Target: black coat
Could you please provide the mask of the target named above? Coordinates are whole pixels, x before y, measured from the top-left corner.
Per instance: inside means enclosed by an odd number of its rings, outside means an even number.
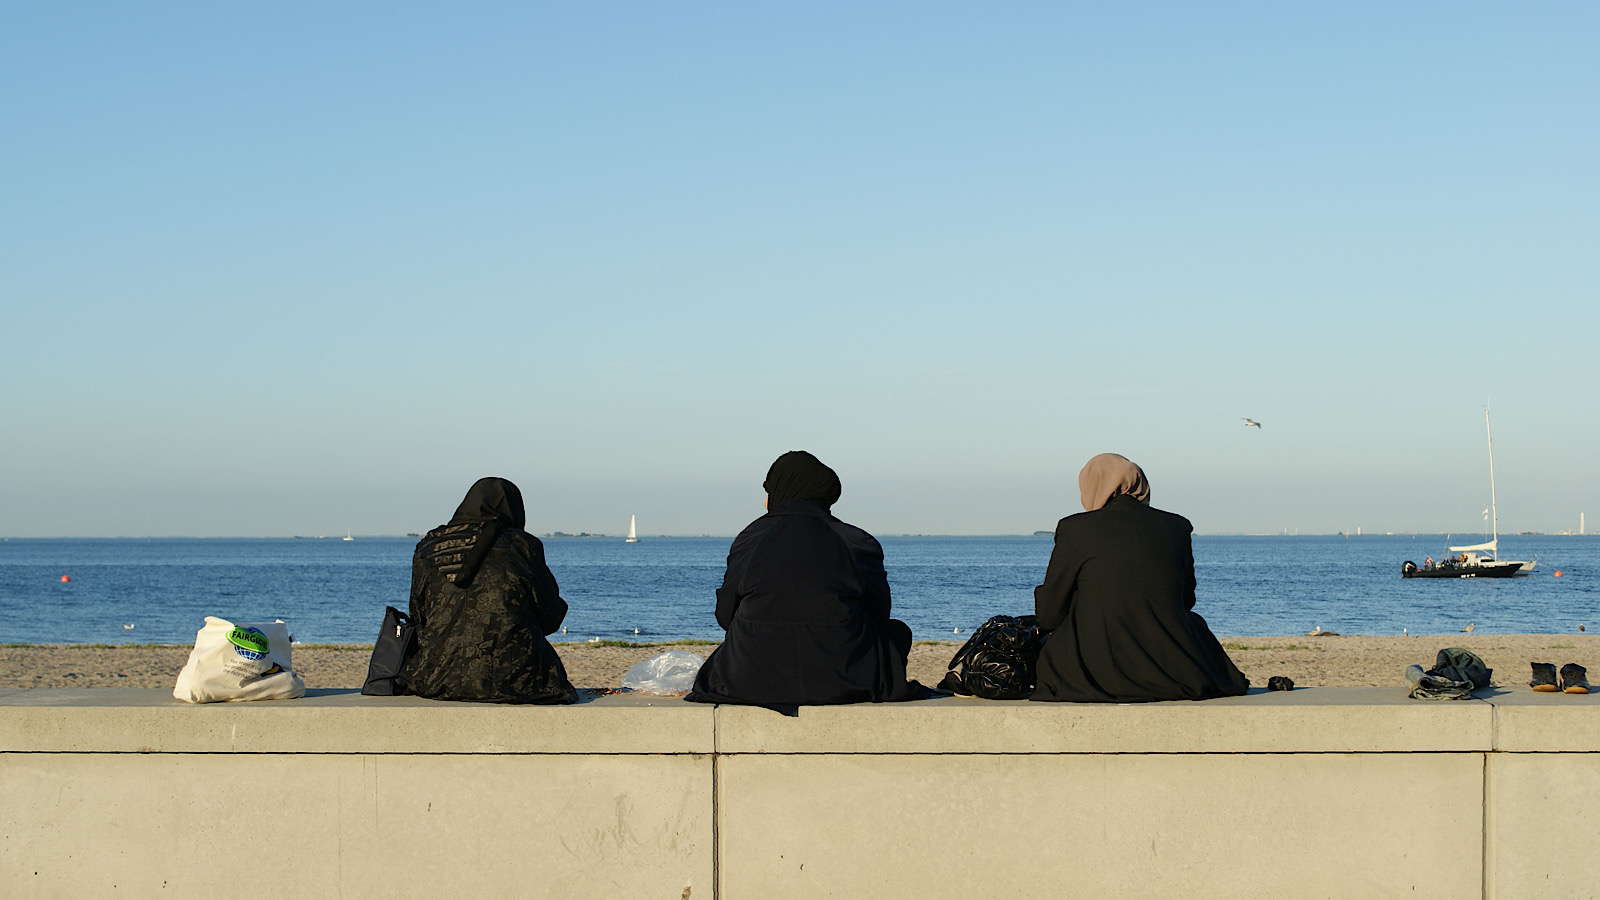
[[[890,593],[880,544],[869,534],[832,516],[825,504],[804,499],[775,502],[769,512],[749,525],[731,544],[723,586],[716,591],[716,618],[727,633],[724,643],[712,653],[698,674],[690,700],[779,707],[918,699],[926,694],[919,684],[906,682],[905,667],[911,631],[890,618]]]
[[[1059,521],[1044,583],[1034,590],[1039,627],[1050,632],[1040,654],[1034,700],[1115,702],[1197,699],[1244,694],[1249,686],[1200,616],[1194,613],[1195,585],[1190,522],[1184,517],[1152,508],[1126,494],[1112,497],[1102,509],[1070,516]]]
[[[571,703],[577,699],[557,653],[544,636],[558,630],[567,610],[538,539],[518,529],[492,523],[464,522],[434,528],[419,542],[414,554],[410,609],[418,640],[401,673],[406,692],[433,699],[513,703]],[[481,559],[465,588],[454,583],[464,560]],[[486,552],[480,547],[483,540],[490,542]]]

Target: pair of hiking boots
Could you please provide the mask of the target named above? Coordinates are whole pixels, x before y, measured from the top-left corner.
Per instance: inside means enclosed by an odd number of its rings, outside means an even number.
[[[1559,671],[1559,684],[1557,679],[1558,673],[1554,664],[1535,662],[1532,665],[1532,679],[1529,684],[1535,692],[1561,692],[1575,694],[1587,694],[1591,690],[1586,678],[1586,669],[1579,665],[1570,663],[1562,666]]]

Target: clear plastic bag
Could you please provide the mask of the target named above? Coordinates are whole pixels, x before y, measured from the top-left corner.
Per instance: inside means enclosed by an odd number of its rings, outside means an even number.
[[[690,691],[704,659],[693,652],[674,650],[665,652],[632,666],[621,680],[622,687],[644,693],[667,695],[681,695]]]

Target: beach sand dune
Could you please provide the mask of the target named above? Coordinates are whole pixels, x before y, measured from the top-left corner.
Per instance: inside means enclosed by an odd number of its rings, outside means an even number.
[[[1264,686],[1269,676],[1286,675],[1299,686],[1401,686],[1406,665],[1431,666],[1440,648],[1460,646],[1479,654],[1493,670],[1497,685],[1520,685],[1529,681],[1529,662],[1578,663],[1600,676],[1600,635],[1453,635],[1403,637],[1315,636],[1223,638],[1225,648],[1254,686]],[[189,645],[0,645],[0,689],[33,688],[171,688],[189,653]],[[614,688],[631,665],[668,649],[680,649],[706,656],[714,647],[703,645],[596,646],[583,643],[556,643],[573,684],[581,688]],[[371,647],[360,645],[309,645],[294,648],[293,659],[309,688],[359,689],[364,679]],[[917,642],[909,663],[910,676],[930,685],[938,683],[959,642]]]

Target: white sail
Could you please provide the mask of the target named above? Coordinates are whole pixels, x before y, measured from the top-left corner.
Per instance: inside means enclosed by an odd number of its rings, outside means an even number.
[[[625,542],[632,543],[638,541],[636,527],[636,516],[630,516],[630,524],[627,537]]]

